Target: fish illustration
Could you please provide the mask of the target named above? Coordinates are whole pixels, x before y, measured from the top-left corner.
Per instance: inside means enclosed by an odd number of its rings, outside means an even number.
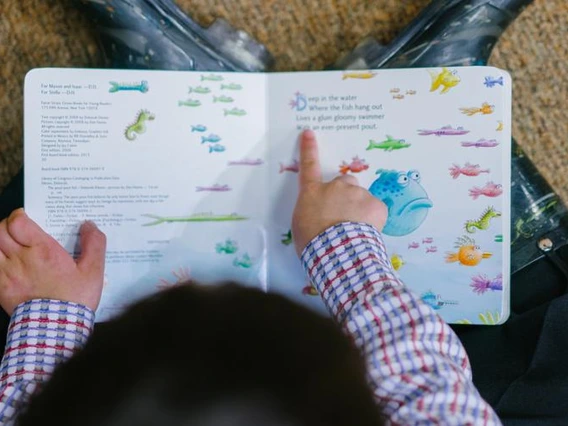
[[[394,99],[395,99],[399,100],[404,99],[404,95],[398,94],[396,94],[391,97]]]
[[[159,282],[156,286],[158,290],[165,290],[169,288],[181,285],[187,283],[191,278],[191,273],[189,267],[179,267],[177,271],[173,270],[171,271],[173,276],[174,276],[175,280],[170,280],[165,278],[161,278]]]
[[[424,239],[423,237],[422,243],[425,244],[429,244],[433,243],[433,240],[435,240],[431,237],[425,237]]]
[[[344,161],[339,165],[339,170],[341,174],[347,174],[349,171],[353,173],[358,173],[367,170],[369,166],[364,159],[361,159],[357,156],[352,159],[350,165]]]
[[[494,105],[491,105],[486,102],[484,102],[480,108],[471,107],[465,108],[460,108],[460,111],[464,114],[470,116],[472,116],[478,113],[485,115],[492,114],[494,111]]]
[[[479,246],[476,245],[475,240],[467,236],[462,236],[457,239],[455,247],[459,250],[456,252],[447,252],[445,260],[448,263],[458,262],[462,265],[467,266],[475,266],[479,264],[482,259],[487,259],[491,257],[493,253],[481,251]]]
[[[502,121],[498,121],[498,127],[497,125],[496,131],[502,131],[504,128],[504,123]]]
[[[279,173],[282,173],[286,171],[297,173],[299,172],[299,161],[295,159],[292,163],[288,165],[284,165],[283,163],[280,163],[280,168]]]
[[[229,161],[228,164],[230,166],[242,165],[251,166],[256,166],[261,165],[264,163],[262,159],[259,158],[255,159],[244,158],[240,160]]]
[[[477,229],[482,230],[486,230],[489,228],[491,219],[500,217],[501,213],[495,210],[494,207],[490,206],[483,212],[479,219],[475,220],[467,220],[464,226],[466,232],[471,233],[475,233]]]
[[[281,235],[282,238],[281,241],[282,244],[287,246],[291,244],[292,244],[293,240],[292,233],[290,229],[288,232]]]
[[[219,102],[226,103],[230,103],[234,101],[234,99],[230,97],[223,95],[216,97],[214,95],[213,100],[214,103]]]
[[[433,92],[437,90],[441,87],[443,87],[439,94],[447,93],[451,88],[456,86],[461,80],[457,74],[456,70],[451,71],[443,66],[442,71],[437,73],[433,71],[429,70],[432,81],[430,92]]]
[[[139,83],[120,83],[112,81],[108,83],[112,86],[109,89],[109,93],[115,93],[121,91],[138,91],[141,93],[145,93],[149,91],[149,86],[147,81],[144,80]]]
[[[205,132],[207,129],[207,127],[203,125],[192,125],[191,128],[191,132]]]
[[[315,296],[319,295],[317,290],[312,284],[308,282],[308,286],[307,284],[302,290],[302,294],[304,295]]]
[[[500,196],[503,192],[501,184],[496,184],[491,181],[481,188],[477,187],[474,187],[469,190],[469,194],[474,201],[481,195],[494,198]]]
[[[242,89],[242,85],[235,83],[229,83],[227,84],[221,84],[221,90],[227,89],[228,90],[240,90]]]
[[[154,226],[165,223],[188,222],[215,222],[238,221],[248,220],[249,218],[236,213],[226,214],[199,213],[190,216],[182,217],[165,217],[152,214],[143,214],[143,216],[154,220],[141,226]]]
[[[408,249],[416,249],[420,247],[418,246],[420,246],[418,242],[412,242],[408,245]]]
[[[223,243],[217,243],[215,247],[216,254],[217,253],[232,254],[236,253],[238,250],[238,245],[236,241],[229,239],[228,239]]]
[[[433,205],[421,183],[421,178],[420,173],[416,170],[404,171],[379,169],[376,173],[379,174],[379,178],[374,181],[369,189],[370,193],[385,203],[388,209],[388,218],[383,229],[383,234],[391,236],[401,236],[406,235],[414,231],[423,223],[427,216],[430,209]]]
[[[483,138],[475,142],[467,142],[465,141],[461,142],[461,146],[465,147],[486,148],[495,147],[499,145],[499,141],[498,143],[495,139],[488,140]]]
[[[503,80],[503,76],[501,76],[497,78],[489,76],[486,76],[484,81],[484,85],[488,88],[491,88],[497,85],[503,86],[504,85]]]
[[[198,86],[193,88],[189,86],[188,93],[207,94],[211,92],[211,89],[206,87],[200,86]]]
[[[239,116],[244,116],[247,114],[245,110],[234,107],[235,108],[229,109],[231,110],[225,109],[224,110],[224,116],[230,115]]]
[[[406,93],[408,95],[415,95],[417,92],[414,90],[407,90]]]
[[[369,140],[369,144],[366,150],[368,151],[374,149],[381,149],[387,152],[391,151],[410,147],[411,145],[410,143],[406,143],[405,139],[396,139],[389,135],[385,135],[387,139],[381,142],[377,142],[373,140]]]
[[[497,242],[502,243],[503,241],[503,235],[501,234],[497,234],[496,236],[495,234],[494,241]]]
[[[182,100],[178,101],[178,106],[182,106],[197,107],[201,105],[201,101],[192,99],[188,99],[184,101]]]
[[[429,290],[421,295],[421,300],[435,310],[439,310],[443,307],[447,305],[457,305],[458,303],[457,301],[449,300],[442,300],[441,296]]]
[[[375,77],[377,73],[376,72],[368,71],[365,71],[361,72],[344,72],[342,78],[342,80],[349,79],[370,79]]]
[[[210,135],[201,137],[201,144],[208,143],[216,143],[220,141],[221,141],[221,139],[218,135],[214,134],[210,134]]]
[[[502,274],[498,274],[494,279],[490,279],[485,275],[479,275],[472,277],[472,281],[470,286],[475,294],[481,295],[490,290],[493,291],[499,291],[503,290]]]
[[[197,186],[196,188],[196,192],[203,192],[207,191],[214,192],[225,192],[233,190],[227,184],[223,185],[215,184],[216,185],[208,186]]]
[[[223,76],[212,74],[208,74],[210,75],[201,75],[201,81],[222,81],[224,80]]]
[[[209,153],[216,152],[223,152],[227,149],[222,145],[218,144],[213,144],[215,145],[209,145]]]
[[[252,267],[253,266],[253,262],[248,253],[246,253],[239,259],[237,256],[233,261],[233,266],[248,269]]]
[[[436,253],[437,251],[437,247],[435,246],[431,246],[426,248],[426,253]]]
[[[461,175],[472,177],[478,176],[482,173],[490,173],[490,169],[481,169],[479,165],[477,164],[474,165],[468,162],[462,167],[456,164],[449,168],[450,174],[453,179],[457,179]]]
[[[405,264],[404,260],[401,256],[397,254],[393,254],[390,258],[390,260],[394,270],[397,271]]]
[[[429,130],[423,129],[418,130],[418,134],[422,136],[432,135],[441,136],[450,136],[463,135],[469,133],[469,130],[466,130],[462,127],[458,127],[454,130],[449,124],[438,129]]]
[[[398,93],[400,92],[400,88],[392,88],[391,90],[390,88],[390,93]]]

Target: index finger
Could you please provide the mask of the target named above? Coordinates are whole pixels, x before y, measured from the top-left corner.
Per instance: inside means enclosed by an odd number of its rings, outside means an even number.
[[[318,148],[317,142],[315,134],[312,130],[306,130],[301,134],[300,151],[299,178],[299,183],[301,187],[311,183],[318,182],[322,182],[321,165],[320,167]]]

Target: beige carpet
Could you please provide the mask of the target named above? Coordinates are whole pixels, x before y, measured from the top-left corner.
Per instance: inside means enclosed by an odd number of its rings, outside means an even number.
[[[178,4],[203,25],[210,24],[215,17],[224,17],[236,27],[244,29],[266,45],[275,56],[277,70],[317,70],[332,62],[341,54],[348,51],[365,35],[372,34],[386,44],[427,4],[429,0],[241,0],[179,0]],[[568,199],[568,121],[566,117],[568,94],[568,2],[564,0],[536,0],[515,22],[501,39],[494,53],[490,64],[509,70],[514,78],[514,136],[566,202]],[[25,73],[31,68],[46,66],[70,66],[93,67],[101,64],[93,33],[87,20],[74,9],[75,0],[0,0],[0,114],[2,133],[0,137],[0,190],[22,165],[22,84]]]

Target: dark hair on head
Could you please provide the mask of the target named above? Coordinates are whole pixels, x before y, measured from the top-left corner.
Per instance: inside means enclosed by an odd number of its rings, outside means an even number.
[[[202,287],[193,283],[187,283],[152,296],[134,305],[116,319],[96,328],[87,345],[66,363],[57,368],[53,376],[32,399],[29,406],[18,419],[18,426],[43,425],[120,426],[133,425],[266,426],[375,426],[383,424],[378,407],[367,384],[362,356],[332,321],[277,295],[229,283],[219,286]]]

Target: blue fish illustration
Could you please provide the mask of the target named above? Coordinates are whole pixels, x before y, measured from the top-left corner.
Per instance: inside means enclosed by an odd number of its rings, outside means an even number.
[[[405,171],[379,169],[376,173],[379,174],[379,178],[374,181],[369,189],[370,193],[385,203],[388,209],[388,218],[384,227],[383,233],[390,236],[403,236],[409,234],[417,229],[424,221],[433,205],[426,192],[420,183],[421,178],[419,172],[415,170]]]
[[[218,135],[212,134],[208,135],[210,136],[203,136],[201,137],[202,141],[201,140],[202,145],[204,143],[210,142],[208,143],[216,143],[220,141],[221,141],[221,139]]]
[[[221,152],[225,151],[225,147],[222,145],[216,144],[214,145],[210,145],[209,148],[209,153],[216,152]]]
[[[497,85],[503,86],[504,85],[503,80],[503,76],[501,76],[498,78],[493,77],[489,76],[486,76],[485,79],[484,83],[487,88],[491,88]]]
[[[457,305],[459,302],[452,300],[443,300],[439,294],[435,294],[430,290],[421,295],[421,300],[427,304],[435,310],[439,310],[443,307],[447,305]]]
[[[192,125],[191,127],[191,131],[194,132],[205,132],[207,129],[207,127],[203,125]]]

